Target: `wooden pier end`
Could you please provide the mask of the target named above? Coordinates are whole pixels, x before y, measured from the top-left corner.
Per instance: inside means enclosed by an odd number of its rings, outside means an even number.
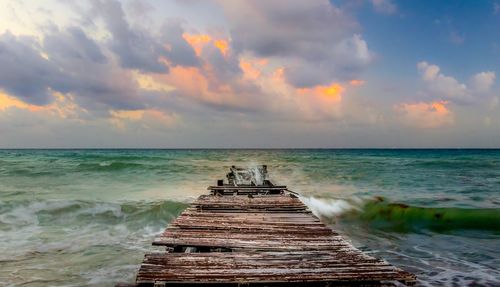
[[[196,285],[225,286],[398,286],[413,285],[416,279],[415,275],[404,271],[384,261],[367,255],[355,248],[338,234],[322,223],[294,193],[287,190],[286,186],[273,186],[264,173],[259,186],[253,182],[242,184],[231,179],[231,173],[244,171],[233,167],[228,175],[229,185],[219,181],[217,186],[209,186],[210,194],[201,196],[186,209],[178,218],[174,220],[160,236],[154,240],[153,245],[165,247],[165,252],[147,253],[137,275],[135,286],[189,286]]]

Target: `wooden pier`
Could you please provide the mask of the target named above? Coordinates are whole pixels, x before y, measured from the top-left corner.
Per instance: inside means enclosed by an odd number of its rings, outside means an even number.
[[[338,234],[322,223],[295,194],[283,186],[276,186],[266,179],[267,169],[263,166],[258,182],[252,179],[252,174],[240,169],[233,167],[228,175],[229,184],[218,180],[218,185],[209,187],[210,194],[201,196],[195,201],[154,240],[153,245],[166,247],[166,251],[146,254],[136,278],[136,286],[183,286],[200,285],[223,286],[398,286],[413,285],[416,279],[414,275],[395,267],[384,261],[367,255],[355,248]],[[241,177],[249,182],[241,185]]]

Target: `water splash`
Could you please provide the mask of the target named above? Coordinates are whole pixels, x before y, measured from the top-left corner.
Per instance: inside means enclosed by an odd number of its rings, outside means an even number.
[[[333,219],[338,216],[348,211],[358,209],[358,207],[352,203],[348,202],[347,200],[339,199],[322,199],[314,197],[300,197],[301,201],[309,207],[313,213],[315,215],[320,218],[327,219]]]
[[[251,175],[251,182],[256,185],[263,185],[265,177],[264,171],[262,166],[250,166],[249,169],[249,171]]]
[[[234,180],[237,185],[248,184],[252,184],[257,186],[259,185],[263,185],[266,178],[266,171],[264,166],[260,165],[256,165],[252,164],[246,168],[234,167],[234,165],[231,169],[233,177],[234,175]]]

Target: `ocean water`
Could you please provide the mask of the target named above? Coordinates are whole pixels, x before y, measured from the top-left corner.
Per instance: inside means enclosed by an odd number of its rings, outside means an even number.
[[[271,180],[302,194],[302,199],[315,213],[359,248],[402,268],[417,274],[420,286],[500,286],[500,150],[341,150],[0,150],[0,286],[112,286],[118,282],[132,282],[145,252],[159,250],[149,244],[196,196],[206,193],[206,187],[224,177],[229,166],[267,164]]]

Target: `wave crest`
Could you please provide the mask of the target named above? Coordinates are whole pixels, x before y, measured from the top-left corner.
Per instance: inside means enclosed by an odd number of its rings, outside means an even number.
[[[363,222],[374,228],[400,232],[418,231],[424,229],[440,232],[463,229],[470,229],[500,232],[500,209],[496,208],[433,208],[413,206],[401,203],[392,203],[380,197],[374,199],[362,201],[358,200],[326,199],[320,199],[311,197],[302,199],[305,204],[307,204],[315,215],[328,222],[343,221],[350,221]]]

